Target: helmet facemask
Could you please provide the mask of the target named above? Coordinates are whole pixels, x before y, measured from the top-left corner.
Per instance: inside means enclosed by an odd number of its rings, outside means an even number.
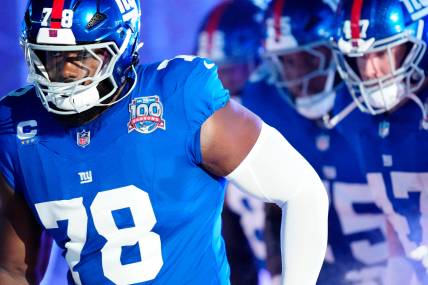
[[[402,100],[412,94],[420,88],[425,80],[425,75],[423,70],[418,66],[425,52],[426,46],[425,42],[411,35],[407,30],[401,33],[378,41],[372,40],[370,45],[365,46],[363,51],[356,48],[348,48],[351,43],[340,40],[335,48],[335,56],[338,66],[338,71],[346,84],[354,100],[361,111],[374,115],[380,114],[394,109]],[[375,78],[364,78],[358,67],[357,59],[363,57],[377,56],[377,54],[385,54],[388,60],[389,72]],[[406,48],[404,56],[400,62],[396,62],[394,51],[395,48]]]
[[[265,53],[265,58],[272,66],[274,81],[276,85],[282,94],[287,94],[286,98],[300,114],[309,119],[316,119],[320,118],[329,112],[333,106],[335,95],[334,89],[335,83],[336,68],[329,43],[325,41],[321,41],[288,49],[281,49]],[[309,66],[306,70],[303,66],[296,66],[292,69],[299,69],[303,72],[296,71],[291,76],[284,66],[284,61],[299,55],[305,61],[300,65]],[[281,91],[285,88],[287,92]],[[293,92],[293,96],[289,94]]]
[[[50,45],[24,44],[27,63],[29,67],[29,81],[35,85],[43,104],[48,111],[62,115],[69,115],[83,112],[103,102],[114,94],[118,88],[113,76],[113,70],[117,61],[120,56],[120,52],[115,43],[111,42],[85,45],[62,46]],[[109,86],[107,91],[100,93],[97,88],[101,83],[105,86]]]

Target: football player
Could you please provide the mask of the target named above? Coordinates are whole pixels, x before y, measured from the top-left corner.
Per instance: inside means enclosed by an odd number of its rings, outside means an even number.
[[[197,56],[206,57],[215,62],[218,67],[218,73],[224,87],[228,89],[232,98],[238,101],[245,83],[258,64],[263,34],[262,22],[264,12],[249,0],[224,1],[212,9],[204,20],[198,34]],[[223,223],[222,234],[225,241],[227,256],[231,270],[231,283],[235,285],[241,284],[245,285],[258,284],[258,265],[263,263],[266,257],[266,248],[263,240],[264,218],[264,203],[240,191],[232,184],[227,184],[224,208],[222,214]]]
[[[266,14],[266,30],[264,65],[254,77],[253,82],[246,87],[243,97],[243,104],[279,130],[289,141],[314,167],[323,180],[331,201],[329,216],[329,249],[318,284],[382,284],[387,254],[384,217],[371,198],[366,179],[355,161],[355,155],[343,136],[336,131],[326,128],[322,118],[332,110],[337,88],[336,69],[329,40],[334,28],[334,4],[321,1],[292,1],[276,0],[271,2]],[[281,276],[281,261],[279,253],[280,219],[281,211],[273,205],[267,206],[265,235],[268,249],[268,266],[273,276]]]
[[[62,249],[70,269],[70,282],[80,284],[229,284],[229,269],[221,236],[221,213],[224,194],[224,177],[261,199],[278,203],[285,210],[283,233],[284,285],[315,285],[326,247],[328,199],[317,174],[301,155],[274,129],[232,100],[218,79],[215,64],[206,59],[184,56],[148,65],[138,65],[140,12],[139,2],[126,0],[32,0],[28,4],[23,25],[22,39],[32,84],[13,92],[0,102],[0,203],[1,207],[0,250],[0,284],[36,284],[40,276],[37,272],[40,251],[41,229],[45,229]]]
[[[422,284],[428,284],[427,275],[423,266],[426,262],[426,247],[428,243],[427,201],[428,187],[428,129],[426,108],[427,90],[427,82],[425,74],[428,69],[426,47],[428,33],[425,26],[427,6],[423,1],[370,0],[364,1],[346,0],[341,3],[338,13],[338,24],[337,33],[334,38],[335,53],[338,64],[338,68],[350,94],[342,94],[338,98],[336,116],[329,122],[333,125],[344,119],[338,126],[357,151],[359,159],[377,203],[381,207],[393,229],[388,236],[388,241],[392,241],[388,270],[391,280],[404,280],[395,284],[410,284],[412,277],[405,277],[403,262],[396,262],[401,254],[417,261],[413,265]],[[361,111],[349,112],[357,106]]]

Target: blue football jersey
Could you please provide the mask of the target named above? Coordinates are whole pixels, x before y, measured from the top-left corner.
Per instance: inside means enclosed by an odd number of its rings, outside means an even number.
[[[366,174],[370,188],[374,194],[376,202],[384,211],[395,230],[407,255],[421,245],[428,245],[428,214],[427,210],[428,204],[428,131],[423,129],[421,123],[422,117],[420,108],[410,100],[393,112],[374,116],[355,110],[338,125],[338,129],[346,136],[357,151],[359,161]],[[346,90],[342,90],[336,107],[337,111],[350,103],[351,98]],[[428,93],[420,95],[421,100],[426,102]],[[417,268],[419,272],[422,268]]]
[[[269,77],[261,77],[257,81],[249,83],[245,89],[242,104],[256,113],[266,122],[280,131],[291,144],[308,160],[323,180],[329,193],[331,204],[329,215],[329,252],[319,278],[318,284],[334,285],[347,284],[355,284],[363,280],[375,282],[370,284],[382,284],[381,280],[387,255],[384,217],[371,198],[364,176],[360,170],[354,154],[345,139],[336,130],[327,130],[315,121],[306,119],[297,113],[284,96],[274,85],[269,82]]]
[[[138,84],[129,97],[115,104],[93,121],[76,128],[65,127],[43,108],[32,87],[20,90],[0,102],[0,170],[14,189],[23,195],[40,223],[53,237],[63,250],[75,284],[229,284],[229,269],[221,236],[221,213],[224,196],[224,179],[212,176],[201,168],[200,127],[205,120],[229,101],[229,95],[219,81],[214,64],[203,59],[183,56],[157,64],[138,66]]]

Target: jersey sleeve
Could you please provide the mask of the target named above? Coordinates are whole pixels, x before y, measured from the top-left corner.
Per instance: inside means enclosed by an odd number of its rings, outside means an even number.
[[[16,187],[15,177],[13,167],[12,159],[9,153],[3,148],[4,143],[0,138],[0,145],[2,145],[1,149],[0,150],[0,172],[6,180],[6,181],[12,189],[15,189]]]
[[[29,96],[34,100],[38,100],[34,93],[34,88],[31,84],[13,91],[0,99],[0,172],[4,177],[11,188],[18,192],[22,187],[20,177],[18,173],[19,167],[17,135],[17,123],[21,120],[17,110],[18,110],[25,115],[27,106],[23,106],[21,96]],[[28,104],[29,107],[32,104]]]
[[[218,76],[215,64],[208,60],[203,58],[196,58],[191,62],[192,66],[192,70],[186,80],[184,87],[184,107],[186,119],[189,125],[191,137],[189,141],[189,152],[192,160],[197,164],[202,162],[200,139],[200,129],[203,123],[213,114],[227,104],[230,98],[229,91],[224,88]]]
[[[0,100],[0,172],[4,177],[9,185],[14,189],[16,188],[15,174],[13,160],[13,144],[10,142],[13,131],[11,128],[13,125],[10,114],[10,109],[3,104],[5,100]]]

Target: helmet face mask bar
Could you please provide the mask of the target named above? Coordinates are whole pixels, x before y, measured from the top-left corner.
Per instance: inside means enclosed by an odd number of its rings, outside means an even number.
[[[371,45],[365,47],[364,51],[353,50],[347,46],[349,44],[341,39],[334,45],[334,54],[337,64],[338,71],[348,88],[356,104],[361,111],[374,115],[380,114],[388,111],[394,108],[405,98],[410,94],[417,91],[422,85],[425,79],[424,70],[418,66],[424,55],[426,48],[426,43],[412,35],[407,30],[403,32],[377,41],[371,41]],[[389,69],[389,73],[373,79],[364,79],[359,70],[356,62],[358,57],[361,57],[382,52],[387,54]],[[393,51],[394,48],[399,48],[401,44],[406,50],[403,60],[397,66]],[[418,29],[423,29],[423,24],[419,23]]]
[[[34,83],[45,107],[52,112],[64,115],[82,112],[112,96],[117,87],[112,77],[112,71],[118,56],[117,49],[114,43],[103,43],[99,44],[78,46],[56,46],[28,45],[28,53],[27,62],[30,68],[29,76],[29,80]],[[109,93],[100,95],[96,90],[97,86],[107,78],[112,89]],[[69,79],[61,74],[66,72],[65,67],[68,64],[73,65],[75,75]],[[100,51],[106,55],[99,55]]]
[[[29,67],[29,79],[36,87],[39,95],[45,108],[54,113],[62,115],[81,113],[113,96],[118,87],[113,77],[113,70],[119,56],[119,50],[114,42],[96,44],[69,46],[54,46],[30,44],[24,44],[27,63]],[[73,65],[76,72],[83,72],[87,74],[80,78],[65,79],[62,74],[67,63]],[[97,94],[96,88],[101,82],[110,86],[110,91],[106,94]]]
[[[267,52],[264,58],[273,67],[274,71],[275,83],[277,87],[291,89],[301,86],[298,97],[302,97],[317,96],[327,92],[331,92],[334,86],[334,76],[336,72],[336,68],[329,42],[323,41],[309,44],[291,49],[285,49],[269,52]],[[313,62],[309,65],[317,66],[317,67],[306,71],[306,73],[292,76],[288,76],[284,70],[283,61],[286,57],[291,57],[296,56],[299,54],[306,59],[306,62]],[[311,84],[319,80],[326,83],[321,87]],[[320,50],[323,49],[328,53],[325,54]]]

